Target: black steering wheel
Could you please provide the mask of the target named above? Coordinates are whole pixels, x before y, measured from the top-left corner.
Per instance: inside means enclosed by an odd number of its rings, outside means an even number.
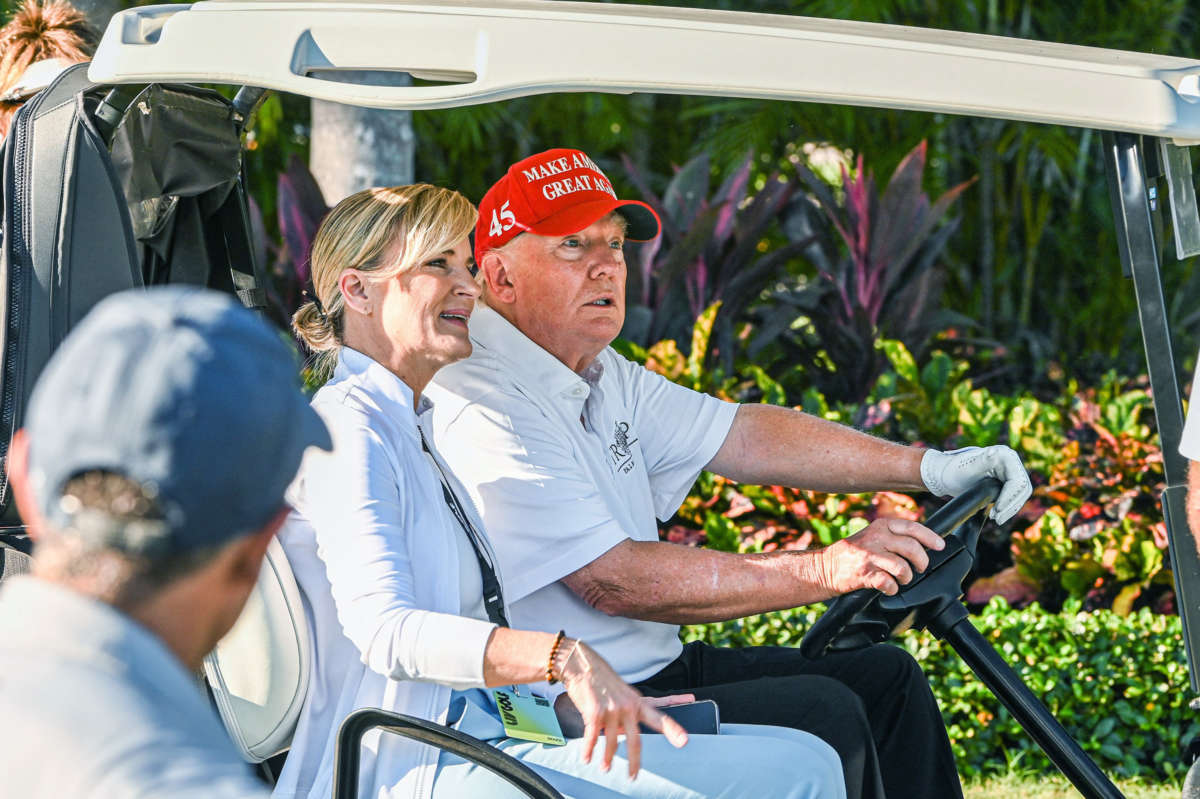
[[[845,651],[885,640],[907,629],[924,627],[950,603],[957,605],[962,592],[961,584],[974,562],[976,547],[982,524],[964,533],[960,528],[976,514],[981,514],[994,502],[1003,484],[994,478],[985,478],[941,507],[925,522],[926,526],[946,540],[946,547],[939,551],[930,551],[930,564],[894,596],[888,596],[875,589],[860,589],[832,599],[825,612],[806,633],[800,645],[801,654],[809,658],[819,658],[831,651]]]

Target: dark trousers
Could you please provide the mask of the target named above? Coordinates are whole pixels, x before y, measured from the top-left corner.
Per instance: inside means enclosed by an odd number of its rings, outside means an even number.
[[[721,720],[733,723],[757,723],[795,728],[814,734],[829,743],[841,756],[849,799],[960,799],[963,795],[943,721],[925,676],[913,658],[899,647],[883,644],[813,660],[802,657],[798,650],[786,647],[716,648],[695,641],[686,645],[680,657],[657,674],[636,686],[648,695],[687,692],[718,703]]]

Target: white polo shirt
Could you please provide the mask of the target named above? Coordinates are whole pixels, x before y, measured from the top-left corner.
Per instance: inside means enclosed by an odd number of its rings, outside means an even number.
[[[587,605],[559,580],[593,561],[624,539],[658,541],[657,519],[668,519],[677,509],[704,465],[716,454],[731,427],[737,406],[677,385],[606,348],[583,379],[490,309],[478,306],[469,323],[475,351],[470,358],[442,369],[426,392],[434,401],[433,427],[438,451],[468,490],[485,523],[505,577],[505,597],[513,627],[554,631],[560,628],[590,644],[631,683],[653,675],[679,655],[678,626],[609,616]]]

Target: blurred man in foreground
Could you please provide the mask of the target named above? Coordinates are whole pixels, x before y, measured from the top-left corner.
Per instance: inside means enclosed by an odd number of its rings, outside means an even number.
[[[106,797],[214,798],[266,796],[266,791],[238,756],[195,677],[204,656],[233,625],[256,581],[267,545],[286,514],[283,494],[308,446],[330,447],[328,433],[298,388],[294,358],[276,332],[226,296],[199,289],[159,288],[119,293],[98,305],[54,354],[31,396],[26,427],[15,436],[7,459],[11,485],[35,543],[33,574],[8,579],[0,590],[0,761],[5,794],[24,799]]]

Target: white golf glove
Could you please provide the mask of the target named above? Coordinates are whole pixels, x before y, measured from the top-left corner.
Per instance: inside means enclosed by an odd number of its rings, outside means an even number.
[[[1003,481],[1003,487],[991,511],[991,517],[999,524],[1003,524],[1018,512],[1031,495],[1032,487],[1029,478],[1018,454],[1007,446],[997,445],[984,448],[968,447],[945,452],[929,449],[923,456],[920,468],[922,478],[929,491],[938,496],[956,496],[987,476]]]

